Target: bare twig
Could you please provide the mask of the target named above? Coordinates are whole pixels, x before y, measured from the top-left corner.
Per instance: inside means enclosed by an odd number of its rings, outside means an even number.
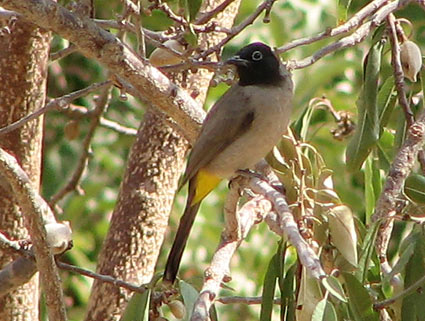
[[[63,49],[56,52],[50,54],[49,60],[52,61],[56,60],[61,59],[77,51],[77,47],[75,45],[71,44],[69,46]]]
[[[396,198],[402,189],[404,182],[411,170],[414,161],[418,157],[419,147],[417,144],[417,139],[421,144],[425,128],[423,128],[425,123],[418,122],[413,125],[414,119],[413,114],[407,101],[404,89],[404,78],[400,60],[400,48],[398,42],[395,26],[395,19],[392,13],[386,18],[390,28],[390,38],[392,46],[392,59],[396,88],[400,105],[404,111],[409,132],[405,142],[397,155],[389,172],[385,186],[377,203],[373,220],[384,219],[380,227],[376,241],[377,252],[381,263],[381,268],[384,274],[391,273],[391,266],[387,257],[387,251],[393,227],[393,217],[395,213],[395,206]],[[409,158],[413,155],[415,155],[413,160]],[[399,162],[403,159],[403,163]]]
[[[0,233],[0,247],[10,249],[22,255],[22,257],[16,260],[0,271],[0,291],[0,295],[8,292],[12,289],[23,284],[26,278],[27,280],[38,270],[35,264],[34,255],[31,250],[28,250],[22,247],[22,242],[18,241],[13,241],[7,238],[4,234]],[[108,283],[139,293],[145,292],[148,288],[150,284],[145,284],[140,286],[114,278],[110,276],[101,274],[56,260],[57,266],[61,269],[82,275]],[[13,279],[18,278],[17,282]]]
[[[404,75],[401,63],[400,54],[400,48],[397,35],[395,24],[395,18],[393,14],[388,14],[387,21],[389,25],[390,33],[390,37],[392,56],[392,62],[394,74],[395,84],[397,92],[398,98],[399,103],[403,110],[406,118],[407,126],[409,127],[413,124],[414,120],[414,116],[406,96],[404,82]]]
[[[315,36],[297,39],[286,44],[276,49],[276,54],[282,54],[290,50],[300,46],[310,44],[322,40],[326,38],[332,37],[343,34],[349,32],[357,27],[368,17],[381,7],[389,1],[385,0],[376,0],[371,2],[361,9],[346,22],[343,24],[332,29],[324,31]]]
[[[56,194],[52,196],[49,202],[52,207],[61,199],[68,193],[76,189],[78,186],[85,168],[87,164],[90,153],[90,145],[96,129],[99,125],[101,116],[103,112],[107,106],[109,101],[110,95],[111,85],[110,87],[105,88],[100,96],[95,109],[92,116],[88,132],[83,142],[83,150],[78,162],[77,167],[68,183],[60,190]]]
[[[159,67],[160,70],[165,71],[172,71],[176,72],[184,70],[193,68],[198,69],[206,69],[210,71],[214,72],[221,68],[223,66],[220,62],[204,61],[197,61],[194,59],[189,59],[184,62],[178,64]]]
[[[26,123],[34,119],[51,110],[56,109],[61,109],[65,108],[74,100],[87,95],[88,94],[101,88],[108,86],[113,82],[110,81],[104,81],[106,82],[96,83],[91,85],[85,88],[63,96],[52,100],[43,107],[30,114],[11,124],[7,126],[0,129],[0,136],[4,134],[8,133],[22,126]]]
[[[135,136],[137,133],[137,129],[125,126],[114,121],[101,117],[100,120],[100,126],[110,129],[120,134],[131,136]],[[88,117],[92,117],[94,110],[89,110],[85,107],[72,104],[68,104],[65,108],[59,110],[69,117],[75,119],[79,119],[83,117],[83,116]]]
[[[392,297],[374,304],[374,308],[379,310],[385,308],[399,300],[406,297],[411,294],[415,292],[421,287],[422,287],[425,282],[425,275],[424,275],[415,282],[408,287],[406,288],[402,291],[396,294]]]
[[[399,9],[413,0],[397,0],[387,4],[379,9],[375,14],[373,14],[369,21],[360,26],[357,30],[350,35],[345,37],[322,48],[311,56],[299,61],[291,61],[287,64],[289,69],[299,69],[308,67],[327,55],[338,50],[351,47],[363,41],[389,14]]]
[[[402,146],[395,157],[390,169],[383,189],[377,203],[374,215],[372,217],[373,221],[381,220],[384,222],[381,225],[376,242],[377,253],[381,261],[384,273],[389,273],[391,269],[387,259],[386,253],[390,236],[391,228],[387,227],[393,223],[392,217],[395,213],[396,205],[397,200],[403,188],[404,183],[412,168],[417,158],[418,152],[422,146],[425,133],[425,113],[421,113],[416,121],[408,129],[406,138]]]
[[[215,301],[224,304],[242,304],[253,305],[257,305],[262,303],[262,297],[250,297],[232,296],[229,296],[225,297],[220,297]],[[276,298],[273,300],[274,304],[281,304],[281,300],[280,298]]]
[[[85,269],[72,265],[63,262],[57,261],[57,265],[60,269],[73,272],[79,274],[108,283],[139,293],[143,293],[148,289],[148,285],[146,284],[140,286],[127,282],[120,280],[108,275],[105,275],[93,272],[89,270]]]
[[[212,10],[211,11],[200,14],[199,19],[198,17],[194,23],[194,24],[199,25],[207,23],[210,20],[229,6],[234,0],[224,0],[223,2]]]
[[[265,9],[271,8],[273,4],[276,0],[266,0],[259,5],[253,13],[242,22],[238,25],[232,28],[228,36],[221,41],[216,45],[211,47],[207,50],[201,53],[199,56],[194,58],[197,60],[201,58],[204,59],[214,52],[219,52],[224,45],[226,44],[238,34],[248,26],[254,22]]]
[[[130,32],[134,32],[135,33],[137,28],[134,24],[128,21],[105,20],[101,19],[93,19],[94,22],[100,27],[106,29],[120,29],[118,30],[124,29]],[[157,32],[149,30],[150,29],[143,28],[143,32],[148,40],[153,40],[159,42],[164,42],[167,40],[171,39],[173,37],[165,35],[164,32]]]
[[[19,165],[15,158],[10,155],[0,148],[0,172],[10,185],[16,198],[24,216],[25,224],[30,233],[37,265],[45,295],[49,318],[51,320],[66,321],[66,315],[61,284],[55,262],[50,248],[47,243],[47,233],[44,225],[44,221],[50,219],[49,217],[52,213],[40,196],[33,188],[29,178]]]
[[[160,0],[156,0],[153,6],[153,8],[159,9],[160,10],[164,12],[168,17],[169,18],[174,21],[178,24],[185,25],[183,26],[188,26],[188,22],[181,16],[174,13],[172,9],[168,6],[168,4],[163,2]]]

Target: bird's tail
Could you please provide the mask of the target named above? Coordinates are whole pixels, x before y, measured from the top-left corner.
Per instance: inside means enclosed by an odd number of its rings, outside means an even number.
[[[189,191],[185,210],[183,215],[180,220],[179,226],[177,231],[176,236],[169,255],[167,261],[163,278],[164,282],[174,283],[180,264],[184,249],[186,245],[190,231],[192,227],[197,213],[200,205],[200,202],[193,204],[193,200],[195,196],[196,188],[195,177],[189,181]]]
[[[180,264],[184,249],[186,245],[190,231],[192,227],[202,199],[206,197],[218,184],[222,179],[204,170],[200,170],[196,175],[189,180],[189,188],[186,206],[183,216],[181,218],[174,242],[171,249],[166,265],[163,280],[165,282],[174,283]]]

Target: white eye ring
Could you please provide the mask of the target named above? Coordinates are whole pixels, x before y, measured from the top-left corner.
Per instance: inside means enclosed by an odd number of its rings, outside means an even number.
[[[263,54],[259,51],[254,51],[252,55],[252,60],[257,61],[262,60],[263,56]]]

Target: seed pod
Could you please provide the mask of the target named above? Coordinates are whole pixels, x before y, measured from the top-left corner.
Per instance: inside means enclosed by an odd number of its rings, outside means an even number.
[[[183,61],[183,59],[166,50],[162,48],[156,48],[151,54],[149,59],[150,63],[156,67],[160,67],[161,66],[177,64]],[[163,45],[179,53],[184,53],[184,46],[176,40],[167,40]]]
[[[186,309],[184,305],[181,301],[177,300],[174,300],[170,302],[169,301],[168,305],[171,312],[177,319],[183,319],[186,314]]]
[[[67,122],[64,128],[64,132],[65,136],[68,140],[73,140],[77,138],[79,136],[80,132],[79,122],[76,120],[71,120]]]
[[[403,70],[405,77],[411,81],[415,83],[417,79],[417,75],[420,70],[422,66],[422,57],[420,49],[414,42],[410,41],[406,41],[400,45],[400,57]]]

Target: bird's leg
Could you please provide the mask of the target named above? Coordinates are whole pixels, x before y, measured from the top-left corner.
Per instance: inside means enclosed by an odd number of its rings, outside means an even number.
[[[263,175],[251,169],[240,169],[236,171],[236,174],[240,176],[248,178],[255,177],[259,179],[264,180],[266,179]]]
[[[240,170],[236,171],[236,174],[240,176],[247,177],[247,178],[254,177],[263,180],[267,181],[274,189],[280,193],[285,194],[286,192],[284,185],[280,182],[277,178],[273,172],[273,175],[276,179],[273,180],[266,176],[250,169],[243,169],[245,170]]]

